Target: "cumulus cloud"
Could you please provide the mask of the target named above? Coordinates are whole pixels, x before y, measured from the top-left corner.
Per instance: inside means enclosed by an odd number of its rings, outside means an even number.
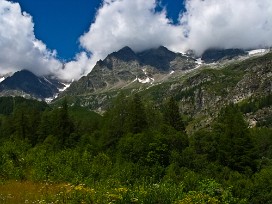
[[[29,14],[22,12],[19,4],[4,0],[0,0],[0,75],[11,73],[24,69],[28,70],[39,76],[46,75],[51,75],[63,80],[69,81],[73,79],[78,79],[85,73],[86,69],[91,70],[89,63],[90,60],[85,52],[80,53],[76,56],[74,61],[68,62],[65,67],[57,58],[57,52],[54,50],[49,50],[44,43],[36,38],[34,32],[34,24],[32,18]]]
[[[272,1],[270,0],[212,0],[186,0],[186,6],[187,12],[181,16],[180,21],[183,27],[182,28],[188,37],[184,43],[186,45],[184,49],[193,49],[200,53],[209,48],[238,48],[247,49],[271,46],[272,44]]]
[[[27,69],[38,75],[44,75],[53,73],[61,67],[61,63],[55,58],[56,54],[56,51],[51,51],[47,49],[44,43],[35,38],[34,31],[34,25],[31,16],[26,13],[21,11],[20,5],[17,3],[12,3],[4,0],[0,0],[0,58],[0,74],[5,74],[11,72],[17,71],[23,69]]]
[[[56,57],[56,51],[49,50],[43,42],[37,39],[34,34],[34,24],[30,15],[21,11],[19,3],[14,3],[4,0],[0,0],[0,74],[11,72],[22,69],[28,69],[39,75],[53,74],[59,78],[67,80],[77,79],[84,75],[88,74],[99,59],[103,59],[109,54],[120,49],[127,45],[137,52],[163,45],[173,51],[180,52],[184,52],[189,49],[195,50],[199,54],[209,48],[241,48],[246,49],[272,46],[272,0],[185,0],[186,13],[180,13],[179,23],[174,25],[167,17],[166,8],[159,12],[155,11],[160,1],[156,0],[104,0],[101,6],[98,10],[94,21],[90,26],[89,31],[83,34],[79,39],[81,47],[86,51],[77,54],[74,60],[63,65]],[[184,2],[180,0],[181,5]]]
[[[136,52],[158,47],[158,46],[163,45],[178,50],[179,47],[184,40],[183,33],[179,26],[172,25],[170,20],[166,16],[166,11],[154,12],[157,5],[157,0],[105,0],[102,6],[98,11],[95,21],[90,27],[89,31],[80,37],[80,42],[83,48],[92,53],[95,60],[103,58],[108,54],[127,46],[131,47]]]
[[[60,70],[58,73],[58,77],[64,79],[69,80],[78,79],[84,75],[85,75],[92,69],[94,64],[93,61],[93,57],[92,59],[87,56],[86,52],[82,52],[78,54],[77,53],[75,60],[69,62],[64,65],[64,69]]]
[[[207,49],[212,48],[236,48],[247,49],[272,46],[272,0],[266,0],[186,0],[185,2],[186,12],[180,14],[179,24],[175,25],[167,17],[166,9],[160,12],[154,12],[159,1],[153,0],[105,0],[97,13],[94,23],[91,24],[89,31],[80,37],[81,46],[93,54],[90,61],[93,66],[98,59],[103,59],[107,54],[120,49],[125,46],[130,46],[135,52],[157,47],[161,45],[168,47],[170,50],[178,52],[185,52],[189,49],[194,49],[198,55]]]

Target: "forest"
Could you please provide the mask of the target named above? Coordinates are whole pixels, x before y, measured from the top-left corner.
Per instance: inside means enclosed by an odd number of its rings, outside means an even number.
[[[272,203],[272,129],[264,123],[250,129],[242,114],[255,108],[256,103],[230,104],[224,107],[208,127],[196,131],[190,135],[186,133],[186,127],[188,120],[193,120],[182,115],[178,104],[174,97],[167,99],[161,106],[152,101],[143,101],[140,95],[136,94],[130,97],[120,93],[105,113],[101,115],[74,104],[68,104],[67,100],[63,100],[61,106],[50,106],[43,102],[16,97],[0,97],[0,203],[11,203],[13,191],[6,191],[8,185],[25,184],[24,188],[31,190],[31,186],[39,185],[42,189],[47,189],[35,196],[24,198],[25,203],[158,203],[164,204],[217,203],[240,204],[249,203]]]

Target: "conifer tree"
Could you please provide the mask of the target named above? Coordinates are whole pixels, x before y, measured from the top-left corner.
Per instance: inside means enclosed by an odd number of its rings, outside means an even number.
[[[48,110],[47,110],[43,112],[41,117],[41,121],[38,128],[37,132],[38,138],[37,137],[38,141],[36,142],[41,143],[47,138],[45,137],[47,137],[51,134],[53,134],[52,126],[53,124],[51,119],[50,121],[50,115]]]
[[[179,131],[184,131],[185,127],[180,114],[178,105],[174,98],[172,96],[167,102],[165,106],[164,115],[164,119],[165,123],[173,127],[174,128]]]
[[[72,122],[69,117],[68,110],[68,106],[67,101],[65,98],[59,111],[57,120],[56,122],[57,126],[56,128],[57,136],[59,139],[60,144],[62,147],[65,146],[65,142],[66,142],[70,135],[74,130],[74,127]]]
[[[28,127],[27,121],[27,117],[25,112],[23,108],[22,107],[18,107],[14,112],[13,117],[14,122],[13,122],[15,133],[18,138],[25,139],[27,138],[27,132],[29,128]]]
[[[129,106],[129,124],[128,124],[130,132],[134,133],[134,134],[143,132],[147,127],[148,126],[147,121],[147,119],[145,109],[140,96],[138,95],[140,94],[135,94],[132,99]]]
[[[112,107],[107,111],[104,117],[105,118],[104,122],[104,131],[103,138],[104,142],[110,145],[115,142],[128,131],[127,129],[127,125],[126,125],[128,117],[128,101],[124,94],[121,92],[116,98],[114,102]]]
[[[254,145],[248,129],[248,126],[244,119],[242,114],[239,110],[236,105],[230,104],[226,109],[222,111],[218,119],[215,129],[219,137],[218,140],[219,144],[218,145],[219,152],[218,153],[218,159],[220,163],[231,168],[231,169],[236,170],[242,172],[249,168],[256,171],[256,157]]]

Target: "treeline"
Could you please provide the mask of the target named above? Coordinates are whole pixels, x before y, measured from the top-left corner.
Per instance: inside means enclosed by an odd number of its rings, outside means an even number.
[[[120,185],[132,188],[139,186],[162,183],[170,185],[169,190],[173,192],[168,200],[158,202],[159,197],[154,197],[150,203],[172,203],[178,199],[182,200],[180,192],[175,192],[178,186],[182,187],[184,198],[206,199],[211,198],[215,199],[213,203],[270,203],[272,199],[272,130],[268,128],[259,128],[249,129],[238,106],[232,104],[223,109],[216,120],[211,124],[209,129],[200,130],[189,136],[185,132],[186,123],[181,115],[178,104],[173,97],[168,99],[161,107],[150,101],[143,101],[137,93],[130,98],[120,94],[107,112],[102,116],[81,107],[69,107],[64,99],[62,106],[58,108],[51,108],[38,101],[36,105],[22,104],[1,112],[0,123],[0,174],[1,180],[18,179],[39,181],[50,180],[56,182],[84,183],[90,186],[103,185]],[[9,98],[2,98],[0,110],[5,110],[5,103],[8,107],[15,102]],[[199,192],[200,186],[210,190],[201,192],[202,198],[198,198],[199,194],[190,194],[190,192]],[[198,203],[209,203],[201,199]]]

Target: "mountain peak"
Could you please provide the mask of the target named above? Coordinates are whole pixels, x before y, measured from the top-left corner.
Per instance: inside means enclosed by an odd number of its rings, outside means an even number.
[[[132,61],[137,59],[137,55],[135,53],[130,47],[126,46],[124,47],[118,51],[116,52],[114,52],[108,56],[110,57],[114,57],[121,60],[128,62],[128,61]]]
[[[171,52],[169,49],[163,46],[160,46],[156,49],[158,50],[166,52]]]
[[[30,71],[25,69],[18,71],[13,74],[13,75],[6,78],[3,82],[5,82],[9,84],[10,83],[12,84],[17,81],[17,82],[30,81],[37,80],[37,76]]]
[[[135,85],[138,86],[137,82],[144,84],[153,84],[170,77],[176,71],[181,72],[195,68],[196,64],[194,59],[184,56],[179,53],[175,53],[162,46],[144,51],[136,54],[132,49],[126,46],[120,50],[109,55],[103,60],[98,61],[96,65],[88,75],[73,83],[71,85],[62,95],[74,95],[78,94],[80,95],[90,93],[96,93],[100,91],[116,90],[120,88],[131,87]]]
[[[39,77],[32,73],[31,71],[27,70],[22,70],[14,73],[13,75],[6,78],[0,83],[0,95],[4,95],[7,93],[11,93],[16,95],[21,94],[27,94],[34,97],[34,98],[43,99],[54,96],[58,91],[59,93],[58,88],[63,86],[58,82],[45,77]]]
[[[150,49],[137,54],[139,55],[138,56],[141,60],[142,64],[144,64],[152,66],[157,68],[160,70],[169,71],[170,66],[170,62],[174,60],[177,56],[177,53],[175,53],[167,49],[166,47],[161,46],[159,47],[154,49]]]
[[[134,51],[128,46],[126,46],[124,47],[117,52],[124,52],[128,53],[129,52],[134,53]]]

